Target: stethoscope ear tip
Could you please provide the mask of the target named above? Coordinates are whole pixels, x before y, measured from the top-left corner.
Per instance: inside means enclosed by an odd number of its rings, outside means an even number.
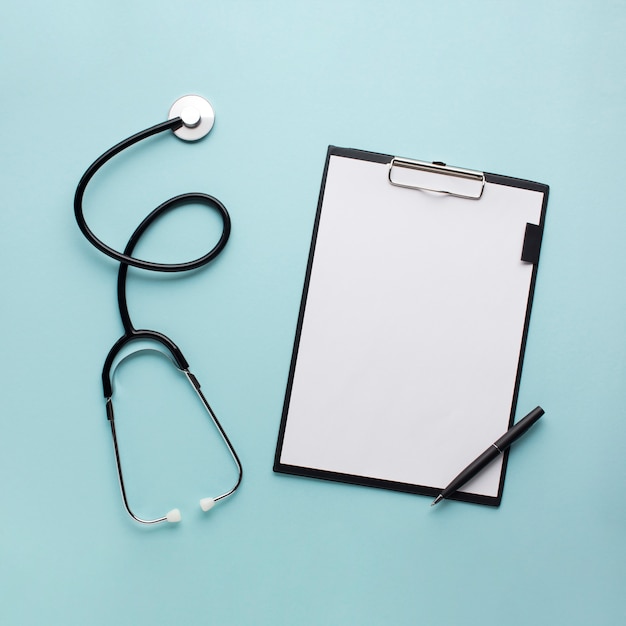
[[[208,497],[200,500],[200,505],[201,509],[205,512],[209,511],[214,506],[216,502],[213,498]]]
[[[166,521],[170,523],[177,523],[181,521],[182,517],[179,509],[176,508],[168,512],[166,516]]]
[[[175,508],[170,511],[166,514],[165,520],[170,523],[177,523],[181,521],[182,517],[181,513],[179,509]],[[216,503],[215,499],[209,497],[200,499],[200,505],[201,509],[205,512],[209,511]]]

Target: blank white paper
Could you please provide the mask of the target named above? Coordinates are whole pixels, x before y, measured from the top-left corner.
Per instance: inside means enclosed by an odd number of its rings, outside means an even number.
[[[481,200],[471,200],[391,186],[387,177],[388,165],[334,155],[330,158],[280,458],[282,464],[390,481],[440,488],[508,429],[534,265],[520,261],[526,223],[539,224],[543,193],[487,182]],[[464,487],[467,492],[496,497],[503,465],[497,461]]]

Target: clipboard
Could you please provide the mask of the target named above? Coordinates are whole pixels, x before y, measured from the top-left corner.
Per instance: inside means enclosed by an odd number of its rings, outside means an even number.
[[[448,482],[514,423],[549,190],[546,184],[364,151],[330,146],[327,154],[301,302],[274,463],[276,472],[435,496]],[[500,505],[508,456],[507,452],[456,493],[454,499],[496,506]]]

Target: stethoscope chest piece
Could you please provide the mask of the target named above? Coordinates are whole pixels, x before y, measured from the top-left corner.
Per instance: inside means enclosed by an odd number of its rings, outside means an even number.
[[[176,100],[170,109],[168,119],[179,117],[183,120],[183,126],[173,131],[176,136],[186,141],[196,141],[207,135],[211,130],[214,124],[215,118],[214,110],[210,102],[201,96],[193,95],[187,95]]]

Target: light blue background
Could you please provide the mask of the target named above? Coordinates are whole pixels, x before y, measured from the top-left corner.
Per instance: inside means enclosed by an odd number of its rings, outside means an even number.
[[[96,2],[4,0],[0,22],[0,74],[2,321],[0,472],[0,623],[5,624],[377,624],[617,624],[626,622],[626,403],[625,230],[626,2],[608,0],[495,2],[249,1],[168,3],[158,0]],[[547,415],[513,451],[500,509],[453,503],[430,509],[428,498],[277,475],[271,470],[324,157],[330,143],[468,167],[548,183],[551,194],[519,403],[520,414],[541,403]],[[216,109],[216,126],[207,139],[192,145],[164,135],[117,158],[96,177],[85,198],[90,224],[111,244],[121,246],[143,215],[162,201],[184,191],[203,191],[219,197],[231,211],[234,233],[219,260],[190,277],[160,278],[132,275],[129,285],[130,310],[138,325],[162,330],[180,345],[242,457],[246,475],[240,493],[205,516],[196,505],[220,456],[203,454],[186,414],[143,433],[129,429],[123,441],[134,498],[146,516],[180,506],[184,521],[177,527],[141,529],[122,510],[100,383],[101,362],[121,331],[115,300],[116,266],[84,241],[73,219],[74,187],[90,162],[118,140],[166,118],[171,102],[190,91],[209,97]],[[207,242],[184,234],[216,223],[192,206],[154,232],[143,251],[166,260],[205,248]],[[158,367],[128,365],[130,384],[160,390]]]

